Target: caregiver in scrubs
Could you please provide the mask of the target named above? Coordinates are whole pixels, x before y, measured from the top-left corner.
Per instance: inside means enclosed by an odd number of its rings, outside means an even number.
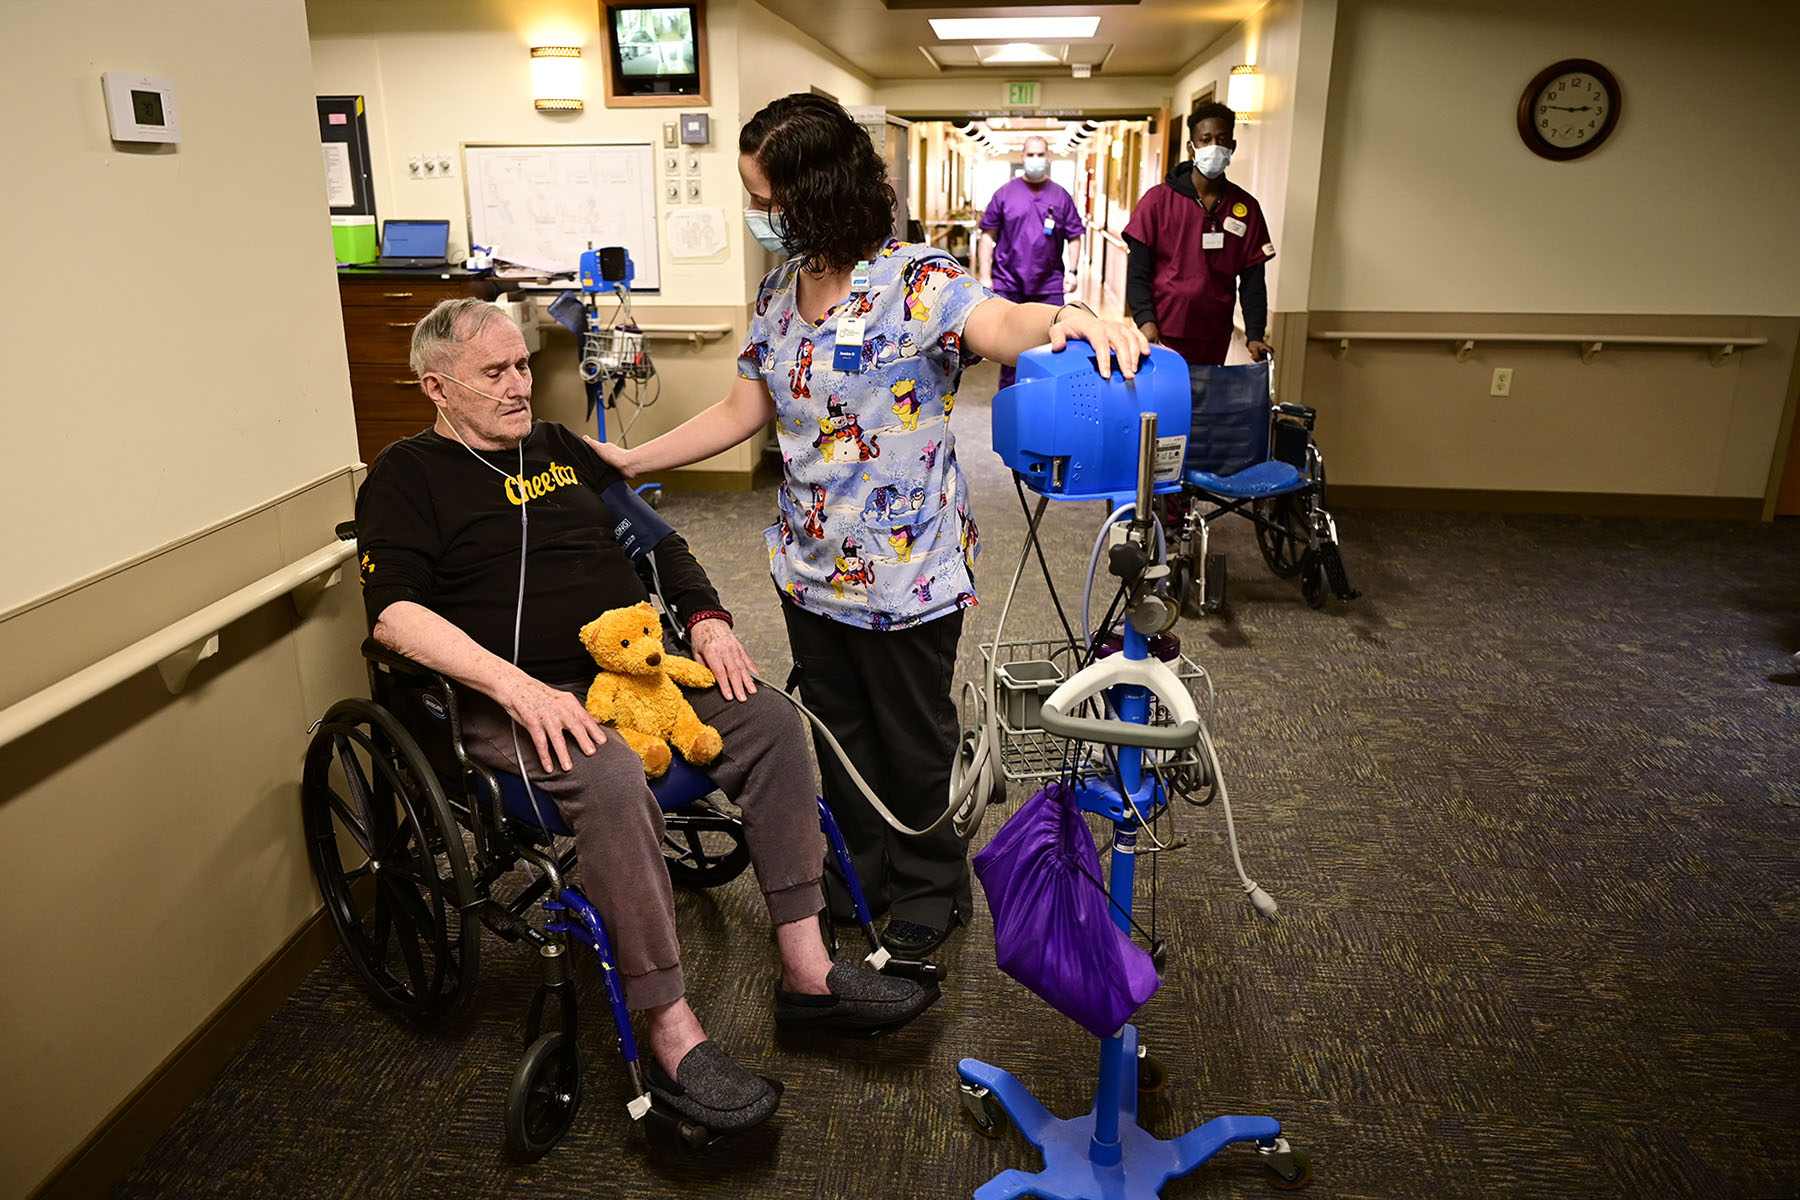
[[[762,279],[734,383],[723,400],[671,431],[634,449],[596,443],[600,455],[628,477],[690,464],[731,448],[776,421],[784,470],[777,517],[764,536],[805,704],[821,718],[889,809],[913,829],[929,826],[944,813],[959,730],[952,688],[964,610],[977,602],[973,570],[979,536],[948,423],[963,370],[984,356],[1011,365],[1028,348],[1080,338],[1092,344],[1103,371],[1131,375],[1150,344],[1130,322],[1104,321],[1080,304],[1016,303],[994,296],[944,251],[891,238],[894,195],[869,137],[835,101],[798,93],[771,102],[741,130],[739,171],[749,198],[745,218],[755,240],[786,260]],[[817,748],[824,793],[845,838],[872,913],[889,915],[882,942],[899,957],[928,955],[972,912],[966,846],[947,821],[922,838],[900,834],[881,820],[822,741]],[[850,901],[828,860],[827,897],[834,919],[850,919]]]

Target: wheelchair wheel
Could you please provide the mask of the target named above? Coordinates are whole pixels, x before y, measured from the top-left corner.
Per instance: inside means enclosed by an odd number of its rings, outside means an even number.
[[[740,822],[697,804],[668,815],[662,845],[664,858],[673,885],[696,890],[721,886],[734,880],[749,864],[749,853]]]
[[[318,726],[307,751],[302,786],[302,809],[309,856],[324,903],[355,970],[369,986],[376,1004],[425,1029],[441,1025],[459,1010],[474,990],[479,968],[480,925],[464,917],[476,897],[462,836],[440,787],[417,744],[389,711],[367,700],[352,697],[335,704]]]
[[[534,1162],[555,1146],[570,1126],[581,1101],[581,1064],[577,1044],[571,1032],[557,1031],[541,1035],[527,1050],[514,1074],[505,1105],[504,1122],[507,1151],[517,1162]]]
[[[1325,565],[1315,551],[1308,551],[1303,557],[1300,582],[1303,598],[1310,608],[1317,610],[1323,608],[1329,593],[1330,586]]]
[[[1194,586],[1195,578],[1193,562],[1189,556],[1177,556],[1169,560],[1170,573],[1168,587],[1168,597],[1177,607],[1182,617],[1191,618],[1200,617],[1199,598]]]
[[[1260,519],[1255,524],[1257,544],[1268,567],[1279,578],[1292,578],[1300,573],[1302,559],[1309,545],[1310,534],[1309,521],[1310,500],[1304,493],[1296,492],[1256,501],[1253,510]]]

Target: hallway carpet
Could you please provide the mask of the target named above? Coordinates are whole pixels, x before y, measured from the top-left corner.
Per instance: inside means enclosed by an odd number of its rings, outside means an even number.
[[[1231,869],[1221,806],[1174,805],[1174,845],[1156,857],[1156,931],[1171,940],[1166,981],[1137,1022],[1172,1078],[1143,1105],[1142,1124],[1169,1138],[1218,1113],[1271,1113],[1313,1158],[1315,1198],[1759,1198],[1800,1194],[1800,674],[1800,525],[1356,511],[1339,513],[1346,563],[1366,598],[1316,613],[1262,567],[1245,522],[1223,530],[1232,571],[1230,615],[1180,623],[1186,650],[1217,682],[1216,732],[1248,870],[1282,905],[1274,922],[1250,909]],[[677,893],[691,999],[717,1041],[789,1087],[776,1120],[757,1133],[685,1159],[652,1155],[625,1116],[626,1088],[594,970],[582,970],[586,1102],[565,1142],[535,1166],[510,1165],[501,1153],[501,1111],[537,969],[532,954],[488,937],[477,998],[447,1034],[423,1037],[376,1013],[335,951],[117,1188],[117,1198],[960,1197],[1003,1169],[1039,1166],[1015,1133],[989,1142],[963,1121],[955,1062],[979,1056],[1013,1071],[1061,1116],[1090,1105],[1096,1043],[997,971],[985,904],[940,955],[952,974],[941,1003],[911,1028],[876,1042],[776,1038],[770,1021],[776,960],[750,877],[712,894]],[[768,485],[752,496],[669,492],[665,511],[712,570],[764,675],[784,679],[788,658],[760,534],[776,505]],[[992,366],[970,373],[955,420],[983,537],[982,605],[970,613],[958,680],[975,677],[1021,546],[1024,522],[1008,476],[986,445]],[[1078,585],[1101,513],[1091,504],[1053,509],[1044,544],[1065,609],[1079,611]],[[1256,1156],[1233,1147],[1162,1193],[1173,1198],[1266,1195]],[[1008,627],[1048,637],[1057,621],[1034,565]],[[1150,861],[1143,861],[1137,910],[1148,925]],[[1007,815],[995,808],[976,841],[984,844]]]

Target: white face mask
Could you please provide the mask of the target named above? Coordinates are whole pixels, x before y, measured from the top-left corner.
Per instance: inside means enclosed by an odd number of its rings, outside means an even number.
[[[1036,181],[1046,178],[1049,172],[1049,164],[1046,156],[1036,155],[1026,155],[1024,159],[1024,175],[1027,180]]]
[[[788,252],[785,246],[785,227],[781,213],[755,208],[746,208],[744,212],[745,221],[754,239],[764,248],[772,253],[785,256]]]
[[[1232,150],[1220,143],[1194,148],[1193,162],[1202,175],[1209,179],[1215,179],[1222,175],[1231,160]]]

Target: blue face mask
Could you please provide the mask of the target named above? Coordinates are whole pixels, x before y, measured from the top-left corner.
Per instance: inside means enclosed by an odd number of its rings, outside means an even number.
[[[755,241],[771,253],[786,256],[788,252],[785,245],[785,226],[781,213],[748,207],[744,212],[745,221]]]

